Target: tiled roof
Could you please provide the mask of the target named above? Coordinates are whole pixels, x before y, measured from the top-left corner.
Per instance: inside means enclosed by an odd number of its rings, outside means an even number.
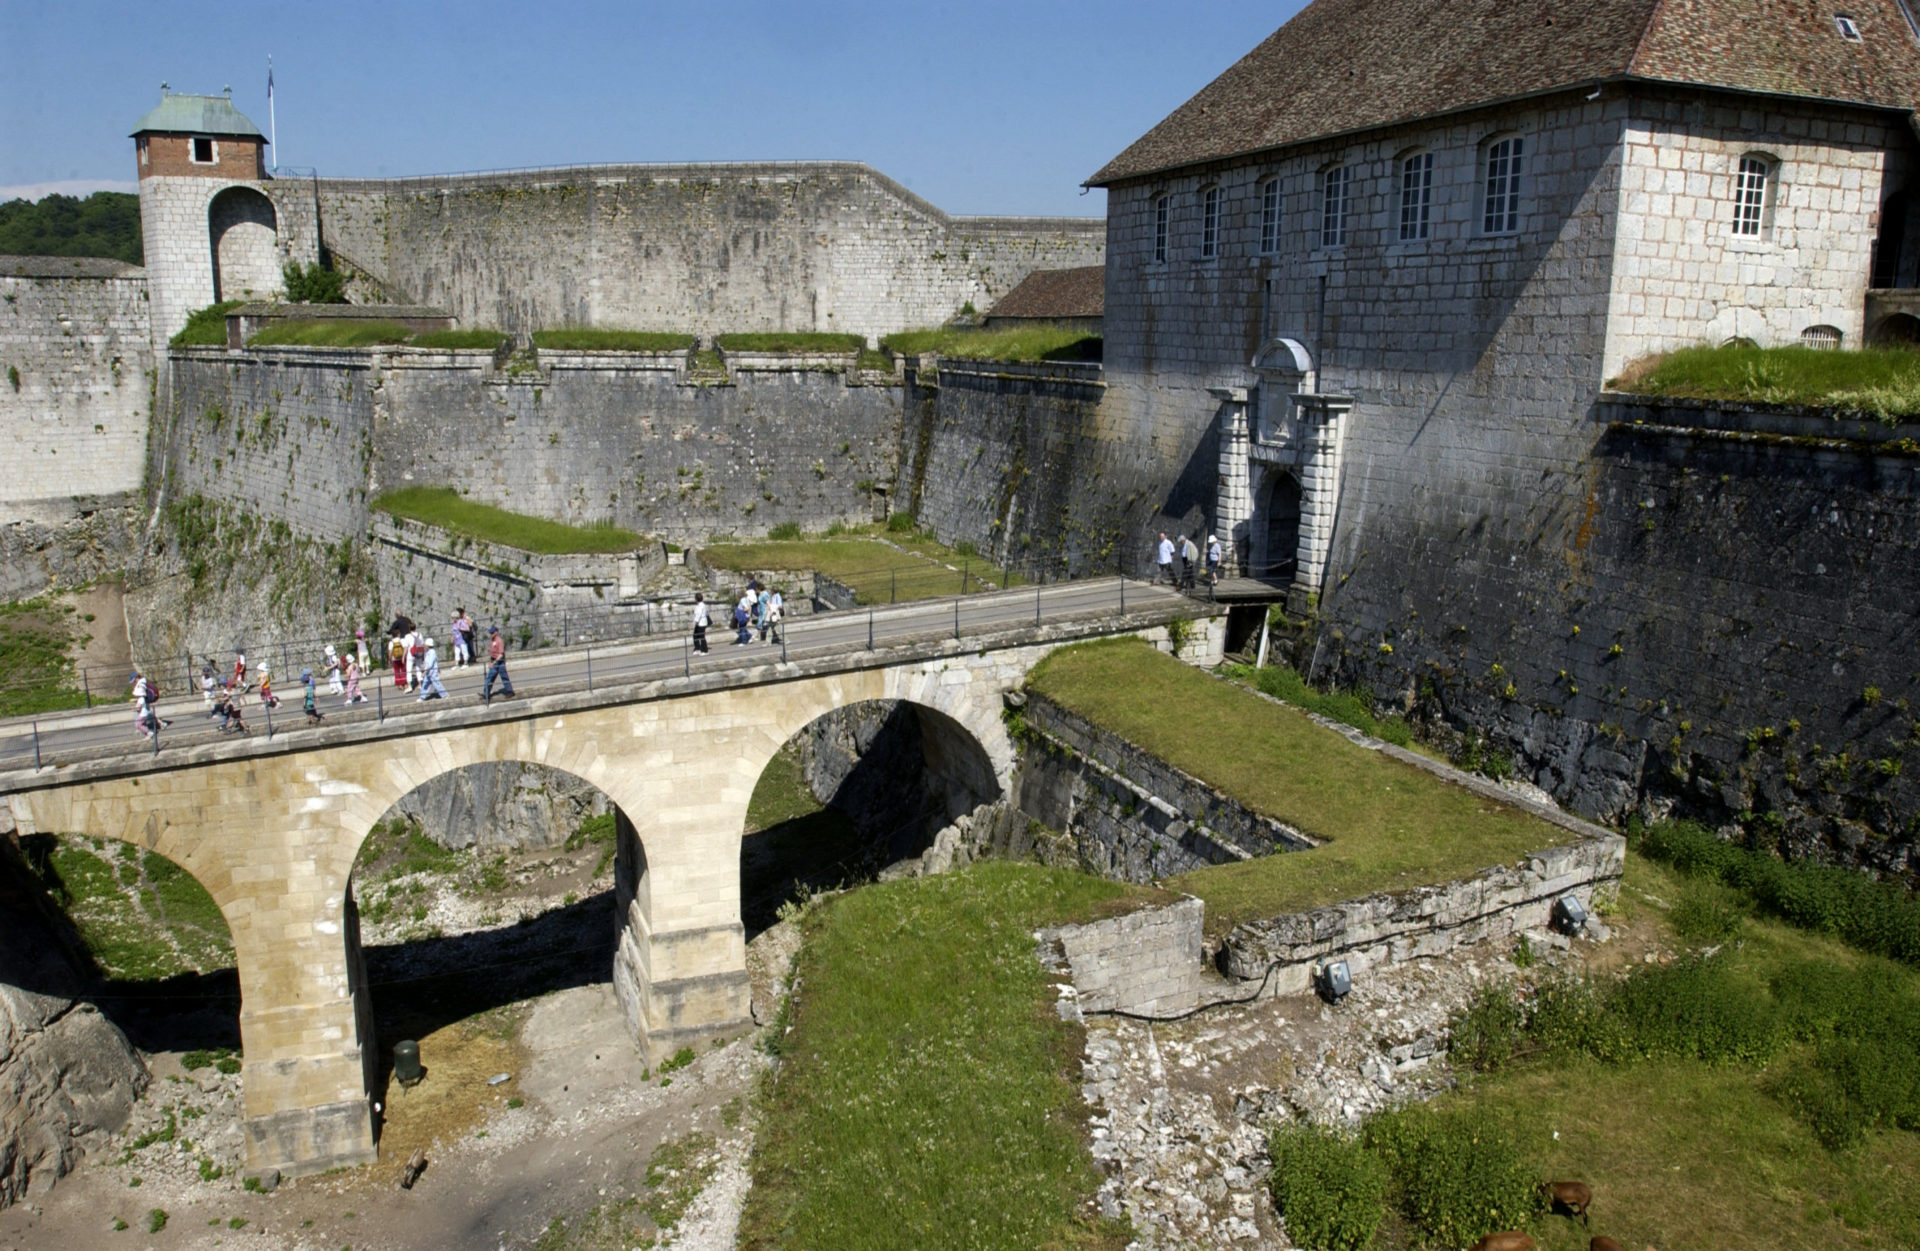
[[[1559,89],[1624,77],[1822,98],[1904,109],[1920,106],[1920,41],[1896,0],[1484,0],[1317,0],[1087,180],[1093,185]],[[1836,8],[1854,18],[1863,38],[1844,40],[1834,24]]]
[[[256,126],[233,106],[231,99],[225,95],[209,96],[163,92],[161,103],[140,119],[131,135],[137,136],[143,133],[181,133],[199,135],[221,135],[265,138]]]
[[[1032,272],[988,311],[988,317],[1047,318],[1079,318],[1104,316],[1104,265],[1055,270],[1039,270]]]

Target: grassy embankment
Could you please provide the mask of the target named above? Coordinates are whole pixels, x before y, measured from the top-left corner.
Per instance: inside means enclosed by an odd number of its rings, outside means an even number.
[[[0,604],[0,716],[26,715],[86,706],[87,696],[80,686],[71,650],[86,637],[71,605],[43,599]]]
[[[611,328],[566,327],[537,331],[531,337],[535,348],[559,351],[592,351],[665,353],[686,351],[695,343],[692,335],[670,332],[643,331]]]
[[[541,554],[628,552],[641,544],[643,538],[632,531],[613,525],[576,526],[511,512],[466,499],[451,488],[417,486],[381,494],[372,501],[372,507],[396,517],[431,525],[458,535]]]
[[[802,536],[796,525],[774,527],[767,539],[714,544],[700,549],[699,557],[711,566],[742,572],[773,570],[805,570],[820,573],[854,589],[860,604],[880,604],[951,596],[1024,583],[1016,572],[1012,577],[966,548],[950,548],[912,527],[911,518],[899,514],[887,526],[830,530],[825,536]]]
[[[1051,1015],[1047,983],[1033,953],[1032,928],[1129,907],[1148,892],[1076,873],[1005,863],[984,863],[956,874],[877,885],[833,898],[807,912],[791,1032],[771,1034],[784,1063],[761,1097],[760,1134],[740,1241],[742,1248],[1009,1248],[1117,1245],[1123,1240],[1086,1224],[1084,1202],[1098,1184],[1080,1127],[1078,1031]]]
[[[1365,894],[1447,881],[1572,840],[1568,832],[1345,739],[1292,708],[1276,705],[1164,655],[1136,640],[1110,640],[1061,649],[1042,661],[1028,678],[1032,689],[1252,807],[1325,843],[1310,851],[1280,854],[1192,871],[1167,883],[1206,900],[1208,932],[1219,935],[1241,921],[1316,907]]]
[[[28,864],[77,929],[80,938],[108,978],[118,981],[157,981],[188,973],[203,973],[234,966],[231,934],[218,906],[197,880],[171,861],[127,843],[75,835],[34,835],[22,840]]]
[[[992,330],[945,327],[901,332],[883,338],[882,347],[905,356],[929,353],[956,359],[1006,360],[1020,362],[1059,361],[1101,361],[1103,341],[1099,335],[1050,323],[1034,326]]]
[[[1920,415],[1920,352],[1904,349],[1829,351],[1798,347],[1766,348],[1735,346],[1701,347],[1683,349],[1635,362],[1608,384],[1612,389],[1641,394],[1853,409],[1890,421]]]
[[[1834,939],[1756,915],[1741,893],[1637,855],[1630,857],[1616,927],[1696,951],[1718,949],[1712,958],[1633,968],[1623,982],[1608,980],[1543,996],[1503,1012],[1504,991],[1484,992],[1469,1038],[1477,1045],[1455,1059],[1463,1073],[1475,1057],[1487,1068],[1432,1106],[1435,1114],[1505,1136],[1532,1177],[1583,1179],[1595,1188],[1591,1232],[1672,1251],[1910,1247],[1920,1244],[1920,1110],[1916,1105],[1914,1041],[1920,1028],[1920,979],[1911,968],[1854,951]],[[1545,1251],[1583,1250],[1590,1232],[1563,1218],[1537,1214],[1527,1223]],[[1418,1246],[1418,1227],[1396,1206],[1405,1195],[1389,1185],[1381,1248]],[[1889,1110],[1877,1125],[1862,1114],[1876,1099]],[[1848,1083],[1865,1085],[1865,1104]]]

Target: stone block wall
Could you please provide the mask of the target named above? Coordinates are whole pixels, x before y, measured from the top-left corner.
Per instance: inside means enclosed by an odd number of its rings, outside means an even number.
[[[8,468],[0,485],[0,521],[16,521],[44,509],[30,507],[44,502],[138,491],[145,477],[152,360],[148,329],[148,284],[141,269],[108,261],[46,257],[0,258],[0,458]]]
[[[466,324],[523,332],[568,324],[716,333],[787,330],[849,331],[872,338],[911,326],[940,324],[970,302],[984,309],[1034,269],[1099,263],[1105,240],[1098,219],[953,218],[867,166],[848,162],[695,165],[618,165],[395,180],[321,180],[315,185],[324,240],[386,287],[389,297],[449,307]],[[302,195],[309,184],[287,183],[276,196]]]
[[[1324,960],[1344,959],[1355,978],[1384,965],[1443,955],[1459,947],[1549,928],[1554,900],[1572,894],[1591,910],[1595,898],[1607,899],[1616,893],[1624,865],[1625,839],[1596,830],[1591,838],[1534,854],[1517,866],[1496,866],[1470,878],[1398,892],[1384,892],[1317,909],[1240,924],[1225,937],[1218,959],[1224,973],[1247,982],[1266,978],[1265,995],[1299,994],[1311,989],[1313,968]]]
[[[1198,1005],[1203,971],[1202,935],[1204,904],[1190,897],[1164,907],[1146,909],[1091,923],[1044,928],[1035,933],[1039,958],[1051,975],[1071,982],[1075,992],[1070,1002],[1078,1013],[1119,1011],[1161,1017],[1189,1011]]]
[[[1029,691],[1022,714],[1029,736],[1023,747],[1015,802],[1022,812],[1068,837],[1070,846],[1036,848],[1042,857],[1123,881],[1146,883],[1187,870],[1314,846],[1312,841],[1291,828],[1255,812],[1134,745]]]

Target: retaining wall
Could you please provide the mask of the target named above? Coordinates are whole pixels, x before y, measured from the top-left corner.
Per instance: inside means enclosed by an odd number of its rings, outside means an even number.
[[[1205,905],[1191,897],[1164,907],[1143,909],[1121,916],[1084,924],[1044,928],[1035,933],[1039,959],[1053,976],[1070,981],[1075,994],[1061,1001],[1063,1015],[1120,1011],[1155,1016],[1172,1015],[1192,1010],[1199,1002],[1203,975],[1202,928]]]

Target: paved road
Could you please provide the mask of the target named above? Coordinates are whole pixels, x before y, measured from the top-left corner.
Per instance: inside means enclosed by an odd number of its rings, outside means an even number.
[[[865,651],[870,641],[877,647],[952,635],[979,636],[1040,622],[1054,624],[1143,612],[1171,616],[1193,611],[1195,604],[1175,592],[1118,577],[894,606],[802,616],[787,623],[785,654],[796,660]],[[716,624],[709,632],[710,654],[693,653],[686,637],[650,639],[509,655],[508,667],[518,695],[628,683],[762,665],[782,654],[775,645],[733,645],[731,628]],[[130,701],[116,706],[0,720],[0,770],[34,766],[36,741],[41,765],[152,749],[137,735]],[[392,685],[390,670],[378,669],[361,683],[367,702],[349,710],[322,689],[318,704],[329,725],[411,716],[447,707],[447,702],[424,702]],[[219,738],[198,696],[172,692],[160,705],[173,724],[162,732],[160,750]],[[270,714],[249,695],[243,709],[253,736],[301,726],[301,686],[276,674],[281,706]],[[482,697],[483,666],[456,669],[444,659],[441,674],[451,702],[472,702]],[[716,620],[727,606],[714,605]]]

